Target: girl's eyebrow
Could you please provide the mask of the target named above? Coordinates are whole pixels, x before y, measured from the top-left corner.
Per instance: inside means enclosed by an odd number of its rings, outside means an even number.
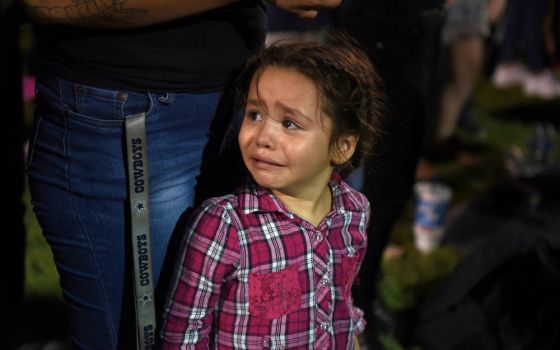
[[[302,112],[295,108],[290,107],[286,105],[281,102],[277,102],[278,107],[287,112],[298,115],[312,122],[313,122],[313,119],[309,117]]]
[[[286,105],[281,102],[276,102],[277,106],[285,112],[288,112],[302,117],[310,121],[311,122],[315,121],[314,120],[306,115],[302,112],[295,108],[290,107]],[[267,107],[263,105],[259,99],[248,99],[246,104],[259,108],[265,108]]]
[[[261,101],[257,99],[248,99],[246,103],[249,105],[251,105],[255,107],[261,107],[262,105]]]
[[[252,99],[248,99],[246,103],[251,106],[259,109],[266,114],[267,112],[267,108],[265,104],[259,99],[258,98],[254,98]]]

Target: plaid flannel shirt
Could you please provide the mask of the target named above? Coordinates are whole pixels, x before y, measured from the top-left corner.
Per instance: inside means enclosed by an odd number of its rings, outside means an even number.
[[[354,336],[366,327],[362,311],[353,306],[350,293],[352,284],[364,256],[366,247],[366,229],[369,217],[369,204],[366,198],[343,182],[336,173],[329,183],[333,197],[331,210],[317,227],[290,212],[279,199],[269,191],[252,183],[229,195],[208,200],[193,214],[188,225],[179,263],[167,303],[162,331],[164,349],[354,349]]]

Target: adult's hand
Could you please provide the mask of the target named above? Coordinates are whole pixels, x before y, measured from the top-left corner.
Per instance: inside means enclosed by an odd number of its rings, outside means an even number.
[[[303,18],[309,18],[311,19],[316,17],[319,9],[326,8],[336,8],[341,4],[342,0],[267,0],[268,2],[277,6],[283,9],[293,13]]]

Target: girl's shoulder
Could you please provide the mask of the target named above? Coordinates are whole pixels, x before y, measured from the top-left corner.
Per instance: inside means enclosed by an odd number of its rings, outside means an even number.
[[[227,195],[216,197],[212,197],[205,200],[195,211],[198,216],[205,215],[220,216],[231,215],[230,212],[236,212],[239,205],[238,196],[235,195],[235,192]]]
[[[235,192],[222,196],[216,197],[212,197],[205,200],[200,206],[200,208],[214,208],[237,207],[239,204]]]
[[[259,202],[259,187],[252,183],[248,183],[239,187],[233,192],[229,194],[221,196],[213,197],[206,199],[195,211],[200,215],[208,214],[215,215],[219,215],[225,217],[237,218],[251,211],[247,209]]]
[[[343,180],[339,178],[337,180],[335,177],[331,183],[335,182],[333,187],[331,184],[331,189],[333,190],[334,196],[339,197],[343,207],[347,210],[354,211],[368,211],[371,205],[365,195],[353,188]]]

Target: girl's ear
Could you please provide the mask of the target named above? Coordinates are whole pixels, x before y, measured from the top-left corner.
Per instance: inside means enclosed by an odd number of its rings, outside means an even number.
[[[332,162],[336,165],[342,165],[350,159],[354,153],[359,137],[356,135],[346,135],[339,138],[332,156]]]

